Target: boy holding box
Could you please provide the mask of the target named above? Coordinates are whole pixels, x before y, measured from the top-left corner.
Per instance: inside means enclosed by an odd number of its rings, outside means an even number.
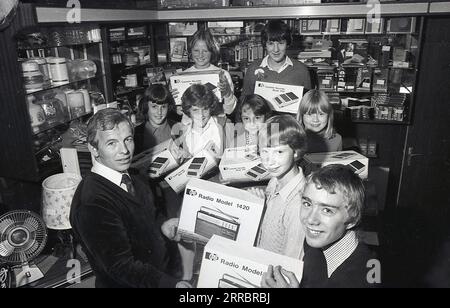
[[[303,130],[299,123],[290,115],[281,115],[270,118],[267,122],[266,130],[261,129],[259,140],[259,146],[262,163],[269,173],[271,178],[265,192],[258,188],[251,188],[250,191],[261,197],[266,199],[266,210],[263,217],[257,242],[258,247],[283,255],[299,259],[302,255],[302,243],[305,236],[300,224],[300,205],[301,195],[305,182],[303,171],[297,164],[306,151],[306,138]]]
[[[376,269],[373,265],[379,264],[375,256],[364,243],[359,241],[353,228],[360,222],[365,193],[362,181],[348,166],[334,164],[325,166],[308,176],[306,185],[302,196],[300,220],[305,234],[304,253],[304,270],[301,284],[295,279],[294,275],[278,266],[274,268],[269,266],[268,272],[263,274],[262,287],[319,287],[326,288],[349,287],[379,287],[381,282],[380,277],[369,275],[369,271],[376,274]],[[284,278],[288,278],[289,282]]]

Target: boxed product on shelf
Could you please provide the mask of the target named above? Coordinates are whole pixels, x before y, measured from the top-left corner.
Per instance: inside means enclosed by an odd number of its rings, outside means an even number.
[[[253,246],[255,241],[262,214],[264,207],[264,200],[247,191],[199,179],[191,179],[186,186],[177,231],[183,238],[205,243],[215,234],[246,245]]]
[[[261,96],[267,100],[271,105],[274,110],[281,112],[291,113],[296,114],[303,94],[304,87],[284,84],[264,82],[260,81],[255,81],[255,93]]]
[[[137,38],[146,37],[147,33],[147,29],[146,26],[139,26],[135,27],[128,27],[127,30],[127,37],[130,38]]]
[[[303,261],[293,258],[281,255],[249,245],[244,245],[225,238],[220,236],[214,235],[207,244],[204,249],[197,288],[257,288],[261,287],[262,274],[267,271],[269,265],[279,265],[286,270],[294,273],[298,281],[301,281],[303,270]]]
[[[392,59],[393,63],[392,64],[393,67],[398,68],[408,68],[410,64],[407,60],[408,58],[408,52],[405,48],[397,46],[393,48]]]
[[[194,34],[198,29],[197,22],[169,22],[169,35],[182,35],[189,36]]]
[[[181,98],[183,94],[191,85],[196,84],[203,84],[208,86],[221,102],[221,93],[218,87],[220,76],[219,78],[220,70],[210,70],[212,71],[192,72],[181,72],[169,77],[172,89],[177,89],[179,93],[178,97],[175,100],[176,105],[182,105]]]
[[[368,34],[378,34],[383,33],[384,19],[382,18],[367,18],[366,20],[365,33]]]
[[[345,91],[355,91],[356,87],[357,75],[357,68],[353,67],[346,67],[344,68],[345,72]]]
[[[187,38],[185,37],[181,37],[179,38],[170,38],[170,61],[175,62],[186,62],[188,61],[187,50]]]
[[[340,33],[341,28],[340,19],[327,19],[326,22],[325,30],[324,32],[328,34]]]
[[[342,32],[344,32],[347,34],[363,34],[365,29],[365,19],[363,18],[352,18],[348,19],[343,19],[342,22]]]
[[[331,90],[335,89],[334,70],[334,68],[326,68],[324,69],[318,69],[317,72],[317,76],[318,80],[319,88],[323,90]]]
[[[341,67],[337,69],[336,74],[337,78],[337,83],[336,90],[339,91],[345,91],[346,89],[346,70],[342,67]]]
[[[387,91],[388,77],[388,69],[378,68],[374,68],[373,73],[373,82],[372,91],[375,92],[385,92]]]
[[[109,37],[111,41],[124,40],[125,38],[126,30],[125,32],[125,27],[117,27],[119,28],[115,28],[109,29]]]
[[[356,92],[357,91],[369,92],[371,90],[372,78],[372,72],[369,68],[365,67],[361,68],[357,68],[356,88]]]
[[[321,153],[306,153],[302,162],[302,166],[307,174],[323,166],[333,164],[337,164],[348,165],[359,177],[363,179],[367,179],[368,175],[369,159],[361,154],[351,150],[349,151],[325,152]]]
[[[225,181],[258,181],[266,179],[268,176],[268,172],[261,164],[261,159],[257,153],[257,147],[256,146],[248,146],[225,149],[223,156],[219,165],[219,169],[222,177]]]
[[[387,28],[386,32],[389,33],[411,33],[415,32],[416,24],[416,18],[414,17],[392,17],[394,18],[389,18],[387,21]]]
[[[339,39],[338,58],[339,62],[343,65],[363,65],[367,62],[368,52],[368,41],[364,39]]]
[[[200,178],[217,166],[216,154],[212,151],[213,144],[211,141],[205,148],[175,170],[169,174],[164,178],[169,185],[176,193],[180,193],[185,189],[186,185],[190,179],[195,178]]]
[[[312,35],[317,34],[321,34],[322,30],[323,24],[321,19],[303,19],[305,20],[301,20],[300,33],[303,34],[308,34]]]

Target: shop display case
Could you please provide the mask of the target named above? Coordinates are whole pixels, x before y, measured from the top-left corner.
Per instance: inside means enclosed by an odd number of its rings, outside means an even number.
[[[107,40],[105,43],[109,52],[110,74],[110,81],[114,99],[120,101],[129,101],[134,102],[137,95],[142,94],[151,81],[153,75],[155,62],[154,57],[153,28],[151,24],[124,24],[120,25],[110,25],[106,26]]]
[[[3,148],[9,149],[2,153],[0,176],[32,182],[40,182],[46,177],[62,170],[59,148],[66,146],[76,147],[85,146],[86,137],[85,122],[99,105],[106,105],[109,99],[106,89],[106,78],[101,30],[98,24],[90,23],[75,25],[40,25],[36,22],[33,5],[20,5],[12,27],[2,34],[2,40],[7,42],[8,47],[4,46],[1,54],[8,57],[6,70],[4,85],[15,89],[13,94],[4,93],[2,101],[4,119],[2,118],[3,127],[1,136]],[[11,48],[7,52],[5,48]]]
[[[21,76],[23,81],[25,102],[27,106],[31,132],[30,146],[32,146],[36,163],[35,178],[39,179],[53,173],[61,167],[59,149],[63,146],[75,146],[74,141],[78,147],[86,141],[86,137],[82,130],[83,124],[95,110],[110,100],[105,96],[106,92],[105,84],[106,78],[104,68],[102,37],[100,27],[92,24],[78,26],[38,27],[23,30],[16,34],[18,62],[21,68]],[[69,127],[71,131],[79,130],[76,134],[68,133]]]

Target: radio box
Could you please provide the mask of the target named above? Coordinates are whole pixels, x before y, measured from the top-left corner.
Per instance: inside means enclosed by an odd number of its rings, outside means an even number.
[[[232,148],[227,148],[224,152],[219,167],[222,178],[226,181],[246,181],[244,180],[253,181],[260,181],[266,179],[269,174],[261,163],[261,159],[257,153],[257,147],[256,146],[248,146]]]
[[[367,179],[368,175],[369,159],[366,157],[354,151],[340,151],[336,152],[310,153],[305,155],[302,162],[302,166],[304,170],[307,174],[323,166],[331,164],[338,164],[349,165],[359,177],[363,179]]]
[[[257,288],[261,287],[262,274],[267,271],[269,265],[280,265],[285,269],[294,273],[298,281],[301,281],[303,270],[303,261],[293,258],[273,253],[273,252],[235,242],[219,236],[214,235],[206,245],[203,254],[198,284],[197,288]]]
[[[143,152],[136,156],[133,160],[132,167],[136,169],[146,169],[148,174],[150,178],[157,178],[171,171],[179,166],[176,160],[172,154],[170,150],[173,145],[173,141],[170,139],[166,141],[159,144],[154,147]]]
[[[186,186],[178,227],[178,231],[182,237],[200,242],[205,243],[215,234],[252,246],[253,246],[257,233],[264,206],[264,200],[246,191],[207,181],[198,179],[191,179]]]
[[[176,105],[182,105],[181,98],[183,94],[191,85],[196,84],[202,84],[208,86],[221,102],[221,93],[218,87],[219,82],[219,78],[220,70],[210,70],[212,71],[192,72],[181,72],[175,75],[170,76],[170,82],[172,89],[177,89],[179,93],[175,101]]]
[[[296,114],[298,111],[300,101],[303,95],[303,86],[299,86],[282,84],[256,81],[255,86],[255,93],[261,96],[267,100],[271,104],[273,109],[277,111]]]
[[[195,178],[200,178],[215,167],[217,167],[217,162],[215,158],[215,154],[210,150],[209,151],[208,146],[171,173],[165,177],[165,180],[169,185],[176,193],[180,193],[185,189],[186,185],[190,179]]]

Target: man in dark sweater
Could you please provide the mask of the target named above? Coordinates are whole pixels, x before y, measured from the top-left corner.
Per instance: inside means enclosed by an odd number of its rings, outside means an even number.
[[[70,221],[76,238],[81,242],[96,277],[96,287],[174,287],[178,281],[168,273],[169,258],[167,245],[160,228],[165,219],[154,206],[154,200],[149,186],[140,180],[137,173],[128,170],[132,159],[134,149],[133,126],[126,116],[113,109],[104,109],[95,114],[88,124],[88,148],[95,159],[90,173],[86,175],[79,185],[73,199],[70,216]]]
[[[359,177],[349,168],[343,165],[328,165],[311,174],[307,179],[307,183],[303,192],[300,217],[305,233],[303,265],[303,276],[300,284],[293,273],[287,271],[278,266],[270,266],[267,272],[263,276],[262,287],[303,287],[328,288],[351,287],[363,288],[368,287],[380,287],[379,268],[372,268],[380,265],[375,256],[364,243],[359,241],[353,228],[359,223],[364,199],[364,186]]]

